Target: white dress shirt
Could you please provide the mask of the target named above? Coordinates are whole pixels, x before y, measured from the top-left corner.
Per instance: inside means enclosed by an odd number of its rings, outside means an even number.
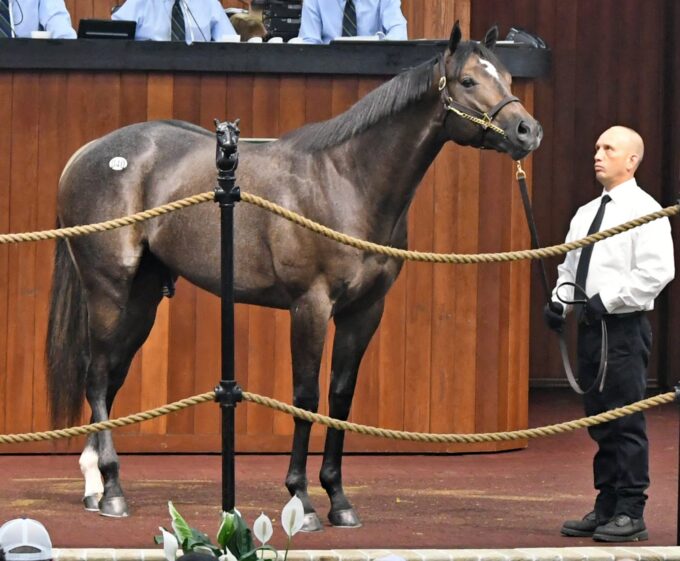
[[[111,17],[115,20],[131,20],[137,22],[135,40],[171,41],[171,23],[174,0],[127,0]],[[236,34],[219,0],[187,0],[181,3],[184,15],[187,42],[218,41],[224,36]]]
[[[15,37],[31,37],[31,32],[39,30],[40,25],[47,31],[52,31],[52,38],[69,39],[76,39],[76,33],[72,26],[70,16],[65,6],[64,0],[9,0],[11,24]]]
[[[608,313],[623,313],[653,309],[655,299],[661,291],[674,277],[674,255],[669,218],[662,218],[596,243],[591,257],[585,289],[589,298],[598,293]],[[601,231],[661,209],[657,202],[637,185],[633,178],[607,191],[603,191],[602,195],[607,194],[613,199],[606,205]],[[565,241],[569,242],[585,237],[600,205],[600,197],[579,208],[572,221]],[[557,286],[553,292],[553,301],[559,301],[556,295],[559,285],[564,282],[574,282],[581,249],[568,252],[564,261],[558,268]],[[564,300],[573,300],[573,287],[562,287],[558,292]]]
[[[385,34],[386,39],[395,40],[407,40],[407,22],[401,10],[401,0],[355,0],[357,35],[362,36],[374,35],[380,32]],[[327,44],[336,38],[342,36],[342,25],[346,0],[304,0],[302,10],[300,31],[298,36],[306,43],[319,44]]]

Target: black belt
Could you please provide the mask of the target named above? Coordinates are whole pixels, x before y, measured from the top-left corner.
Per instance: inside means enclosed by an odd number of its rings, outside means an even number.
[[[621,313],[604,314],[602,318],[606,319],[616,320],[621,319],[625,319],[637,317],[641,317],[645,315],[645,311],[637,311]]]

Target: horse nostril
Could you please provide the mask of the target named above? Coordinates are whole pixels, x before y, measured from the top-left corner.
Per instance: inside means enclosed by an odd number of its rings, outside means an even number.
[[[521,120],[518,125],[517,128],[517,133],[519,137],[525,137],[530,135],[532,130],[530,125],[526,122],[523,120]]]

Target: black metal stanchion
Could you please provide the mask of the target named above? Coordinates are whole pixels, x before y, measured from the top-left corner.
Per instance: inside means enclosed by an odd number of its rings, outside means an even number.
[[[222,358],[221,381],[215,389],[216,399],[221,408],[222,452],[222,510],[231,511],[235,506],[235,462],[234,458],[235,446],[234,410],[237,402],[242,399],[241,390],[236,383],[234,372],[234,203],[240,201],[240,191],[236,184],[235,172],[238,164],[239,119],[234,122],[221,122],[215,120],[217,141],[216,164],[218,175],[215,199],[220,208],[221,238],[221,349]]]

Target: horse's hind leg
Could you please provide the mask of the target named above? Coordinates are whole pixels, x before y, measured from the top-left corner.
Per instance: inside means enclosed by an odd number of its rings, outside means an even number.
[[[157,306],[162,296],[162,269],[151,260],[143,260],[132,283],[119,283],[114,291],[110,285],[106,290],[94,291],[90,293],[88,304],[90,327],[90,361],[87,377],[86,396],[92,410],[92,423],[107,420],[116,394],[124,382],[130,363],[136,352],[146,339],[154,322]],[[99,470],[103,479],[102,497],[98,502],[98,509],[101,515],[116,517],[127,516],[128,510],[119,478],[119,462],[110,430],[99,433],[89,441],[84,453],[86,461],[92,464],[92,458],[96,455]],[[87,479],[86,475],[86,507],[93,507],[93,500],[88,498]],[[96,481],[96,475],[91,475],[91,481]]]
[[[336,329],[333,347],[332,366],[332,375],[329,393],[329,413],[331,417],[343,420],[348,418],[356,384],[359,365],[366,349],[381,319],[384,307],[384,299],[380,299],[367,309],[336,315],[335,320]],[[342,485],[342,474],[341,467],[345,433],[328,427],[325,445],[323,461],[320,473],[320,481],[330,498],[331,506],[328,517],[332,525],[346,527],[361,527],[361,521],[345,494]]]
[[[331,310],[331,305],[325,292],[320,289],[311,291],[294,303],[291,309],[291,345],[293,369],[293,402],[295,406],[314,412],[318,411],[319,395],[318,376],[328,322]],[[321,522],[313,507],[307,491],[308,483],[306,469],[311,423],[295,417],[293,445],[286,481],[286,486],[291,494],[301,499],[304,508],[305,518],[302,530],[308,532],[322,530]]]

